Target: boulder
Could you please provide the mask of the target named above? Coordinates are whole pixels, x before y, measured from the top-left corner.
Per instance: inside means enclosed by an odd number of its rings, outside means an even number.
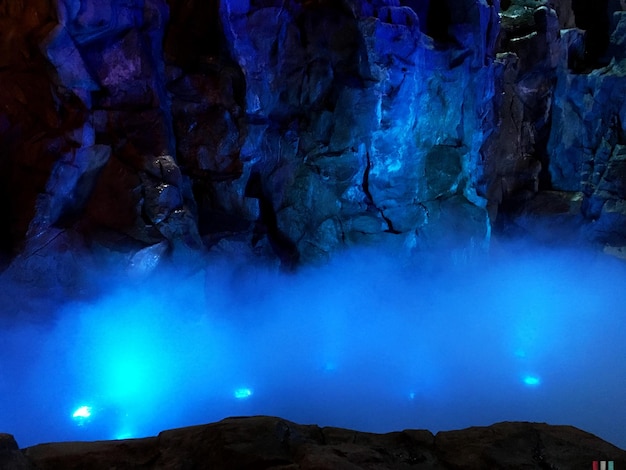
[[[467,246],[487,246],[493,229],[512,218],[520,201],[532,201],[528,194],[549,191],[584,194],[580,208],[589,241],[623,245],[623,171],[618,149],[624,145],[624,47],[625,13],[617,0],[588,3],[569,0],[455,0],[275,1],[57,0],[0,7],[0,63],[0,205],[8,223],[0,225],[0,261],[5,267],[40,235],[60,229],[82,239],[83,245],[138,249],[166,243],[173,257],[177,249],[204,251],[250,239],[249,253],[270,251],[287,266],[324,260],[337,251],[356,244],[382,243],[414,250],[432,250],[436,232]]]
[[[624,14],[619,12],[615,14],[615,29],[610,41],[609,52],[614,54],[609,65],[581,74],[568,70],[566,58],[561,63],[554,98],[552,128],[548,149],[550,153],[550,175],[554,190],[579,191],[585,195],[581,210],[584,218],[581,222],[588,239],[596,243],[623,246],[626,242],[626,236],[623,199],[626,176],[624,168],[624,136],[626,131],[623,116],[626,105],[626,61],[619,53],[623,48],[619,47],[623,38],[619,30]]]

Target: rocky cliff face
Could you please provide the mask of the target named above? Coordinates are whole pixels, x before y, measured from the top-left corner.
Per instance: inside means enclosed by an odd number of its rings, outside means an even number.
[[[12,436],[0,433],[0,464],[5,470],[104,469],[122,469],[209,468],[232,469],[250,468],[281,469],[472,469],[498,468],[502,469],[591,468],[594,461],[612,461],[616,469],[626,464],[626,453],[594,436],[569,426],[551,426],[539,423],[510,422],[434,434],[423,430],[409,430],[385,434],[365,433],[346,429],[301,425],[273,417],[252,417],[248,418],[231,418],[212,424],[166,431],[155,437],[122,441],[76,442],[45,444],[19,450]]]
[[[287,268],[328,257],[333,251],[356,244],[385,243],[409,252],[446,247],[463,256],[488,245],[492,230],[529,233],[551,240],[563,236],[617,246],[626,244],[625,160],[625,15],[619,2],[599,2],[591,7],[568,1],[520,0],[448,0],[444,2],[383,0],[169,1],[41,0],[0,6],[0,104],[0,198],[5,222],[0,230],[2,261],[23,282],[53,271],[71,281],[75,252],[117,252],[130,265],[139,258],[157,259],[167,253],[204,250],[242,252],[280,261]],[[545,220],[568,228],[563,233],[543,230]]]

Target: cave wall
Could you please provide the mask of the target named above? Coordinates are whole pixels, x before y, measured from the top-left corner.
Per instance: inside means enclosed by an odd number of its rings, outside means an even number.
[[[117,253],[130,265],[180,251],[241,253],[277,260],[286,268],[321,259],[346,246],[379,243],[397,246],[408,252],[448,247],[464,256],[488,245],[493,230],[555,238],[544,223],[567,227],[566,236],[619,246],[626,242],[624,44],[626,20],[620,1],[599,2],[591,14],[575,1],[506,0],[393,1],[257,0],[239,1],[115,0],[41,0],[0,5],[0,199],[5,221],[0,230],[1,263],[29,280],[49,271],[50,263],[69,265],[76,251]]]

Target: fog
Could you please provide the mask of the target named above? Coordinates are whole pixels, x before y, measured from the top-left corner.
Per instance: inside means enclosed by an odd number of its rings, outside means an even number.
[[[515,245],[500,245],[479,259],[456,261],[446,254],[426,260],[408,260],[368,250],[355,250],[337,256],[330,263],[289,273],[228,258],[207,260],[205,270],[190,271],[181,266],[162,267],[139,279],[112,272],[94,272],[91,283],[101,283],[100,294],[62,303],[29,300],[38,312],[16,313],[27,300],[23,291],[4,284],[3,329],[0,350],[0,431],[13,434],[21,447],[52,441],[109,439],[149,436],[169,428],[216,421],[229,416],[270,414],[301,423],[347,427],[364,431],[385,432],[410,428],[438,431],[511,420],[572,424],[626,449],[626,341],[626,263],[600,253],[544,249]]]

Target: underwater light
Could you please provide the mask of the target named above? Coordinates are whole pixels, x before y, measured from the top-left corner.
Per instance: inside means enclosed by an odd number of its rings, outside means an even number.
[[[540,385],[541,381],[539,377],[533,376],[525,376],[523,379],[524,384],[528,386],[536,386]]]
[[[234,391],[234,397],[237,399],[245,399],[249,398],[252,394],[253,393],[251,389],[247,388],[239,388]]]
[[[72,415],[73,420],[80,426],[84,425],[89,419],[92,415],[92,407],[86,405],[82,405],[76,409]]]
[[[82,420],[91,417],[92,408],[89,406],[83,405],[76,409],[72,415],[72,419],[73,418],[77,420]]]

